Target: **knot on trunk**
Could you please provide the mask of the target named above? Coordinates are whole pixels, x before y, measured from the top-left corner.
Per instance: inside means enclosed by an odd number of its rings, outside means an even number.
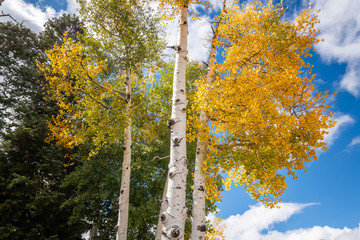
[[[198,230],[201,232],[205,232],[206,230],[206,225],[198,225],[197,227],[197,231]]]
[[[180,227],[176,225],[172,225],[171,227],[166,229],[162,231],[162,235],[169,239],[174,239],[172,238],[181,239],[183,236],[183,231]]]
[[[173,119],[169,119],[168,122],[168,128],[171,129],[171,127],[175,124],[175,120]]]
[[[166,220],[166,216],[163,212],[160,217],[161,222],[164,222]]]
[[[173,147],[177,147],[180,146],[180,141],[181,143],[182,138],[178,139],[180,138],[173,138],[172,140],[173,144],[174,142]]]
[[[178,225],[173,225],[170,230],[170,235],[171,237],[175,237],[176,238],[181,237],[181,231],[180,227],[176,226]]]

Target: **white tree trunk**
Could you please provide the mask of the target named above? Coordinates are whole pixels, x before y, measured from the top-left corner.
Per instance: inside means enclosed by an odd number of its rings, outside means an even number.
[[[208,137],[208,131],[204,131],[208,125],[208,118],[206,113],[204,110],[200,110],[200,123],[202,128],[205,129],[200,129],[197,143],[196,154],[194,180],[193,203],[192,221],[192,225],[191,240],[205,240],[206,223],[205,216],[206,216],[205,209],[206,192],[205,191],[205,173],[203,170],[203,164],[206,159],[207,155]],[[206,79],[206,84],[208,88],[210,87],[213,79],[213,73],[212,69],[215,61],[215,49],[214,42],[216,39],[216,34],[214,33],[211,44],[210,55],[207,74]]]
[[[162,236],[162,230],[161,213],[163,213],[166,209],[165,210],[166,204],[164,204],[166,197],[167,190],[168,186],[168,177],[167,175],[164,189],[160,205],[160,213],[159,215],[157,227],[155,235],[155,240],[161,240]]]
[[[176,53],[176,59],[174,73],[173,87],[172,110],[171,120],[169,118],[169,126],[171,130],[171,138],[169,171],[168,174],[169,179],[167,192],[165,201],[164,202],[166,210],[165,212],[161,213],[161,220],[163,224],[162,239],[165,240],[173,240],[184,239],[184,228],[187,215],[187,209],[185,205],[186,193],[187,160],[186,153],[186,109],[188,102],[186,98],[186,74],[187,52],[188,17],[188,9],[186,4],[181,10],[181,15],[179,20],[178,39],[178,43],[175,47]]]
[[[125,130],[124,151],[122,169],[121,186],[120,190],[119,203],[119,207],[118,222],[116,228],[116,240],[126,240],[127,238],[128,219],[129,203],[130,178],[131,167],[130,169],[131,162],[131,151],[132,146],[131,125],[131,119],[128,115],[128,121]],[[126,99],[127,103],[126,108],[127,113],[129,114],[131,109],[131,96],[132,92],[130,68],[126,68]]]

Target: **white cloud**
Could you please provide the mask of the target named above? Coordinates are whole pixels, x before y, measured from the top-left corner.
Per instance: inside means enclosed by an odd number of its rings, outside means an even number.
[[[333,120],[337,122],[335,126],[329,130],[329,132],[326,136],[325,134],[325,139],[324,139],[328,146],[332,145],[336,139],[340,136],[341,132],[345,127],[355,123],[355,120],[349,115],[340,115],[338,116],[333,118]]]
[[[260,240],[305,240],[303,239],[310,240],[344,240],[346,239],[351,240],[355,240],[359,239],[360,235],[359,228],[351,229],[345,227],[344,229],[338,228],[333,228],[326,226],[323,227],[319,226],[315,226],[311,228],[302,228],[294,230],[287,231],[283,233],[276,231],[272,231],[265,235],[261,236]]]
[[[45,7],[45,11],[33,5],[22,0],[7,0],[2,3],[2,7],[1,9],[4,13],[9,14],[20,23],[23,22],[24,26],[28,27],[34,31],[39,32],[43,30],[43,26],[45,22],[49,19],[57,16],[57,12],[51,7]],[[7,21],[11,19],[4,18],[0,18],[0,21]]]
[[[344,0],[340,1],[336,0],[314,0],[314,9],[321,9],[319,16],[321,21],[319,25],[320,33],[320,37],[326,41],[320,43],[318,47],[322,59],[329,63],[333,61],[349,64],[348,65],[344,76],[340,83],[340,88],[349,92],[354,96],[358,97],[360,93],[360,70],[359,70],[360,62],[360,1],[356,0]]]
[[[220,12],[222,10],[223,6],[223,1],[217,0],[211,0],[209,1],[212,7],[212,11],[216,12]],[[231,4],[230,1],[226,1],[229,2],[226,4],[230,5]]]
[[[346,70],[346,73],[343,78],[340,84],[341,89],[343,89],[349,92],[356,97],[360,96],[360,62],[358,63],[349,63]]]
[[[282,203],[280,209],[268,209],[261,205],[250,206],[250,209],[241,215],[239,214],[231,216],[224,221],[226,225],[225,235],[227,240],[239,240],[243,239],[250,240],[327,240],[355,240],[360,239],[360,228],[349,229],[345,227],[344,229],[336,228],[316,226],[309,228],[302,228],[283,232],[279,232],[275,230],[271,230],[274,224],[280,222],[285,222],[292,216],[297,213],[299,213],[306,207],[314,204]]]
[[[209,58],[209,43],[208,45],[209,40],[212,36],[210,23],[204,18],[200,19],[202,20],[191,20],[189,25],[188,46],[188,50],[189,54],[188,55],[189,59],[206,60]]]
[[[9,14],[20,23],[38,33],[44,29],[43,25],[48,19],[61,16],[64,13],[72,14],[76,14],[79,7],[79,4],[74,0],[67,0],[67,7],[66,11],[62,10],[58,12],[53,8],[48,6],[43,5],[44,9],[27,2],[23,0],[5,0],[2,4],[1,10],[6,14]],[[0,18],[0,21],[7,21],[12,19],[3,17],[4,18]]]
[[[360,136],[356,136],[358,137],[353,138],[351,142],[348,146],[348,147],[352,147],[358,145],[360,145]]]
[[[209,48],[207,39],[211,38],[211,28],[210,23],[204,17],[200,20],[190,20],[189,24],[188,35],[188,58],[192,60],[207,60],[209,57]],[[166,40],[169,46],[175,46],[177,42],[178,26],[178,19],[167,23],[166,28]],[[169,51],[168,49],[167,53],[172,54],[173,50]]]
[[[226,239],[230,240],[243,239],[251,240],[260,239],[261,235],[261,231],[265,230],[270,228],[274,223],[281,222],[288,220],[292,215],[299,212],[304,208],[313,204],[311,204],[282,203],[279,209],[272,209],[266,208],[262,205],[259,204],[254,206],[250,206],[250,210],[241,215],[239,214],[231,216],[225,220],[226,227],[227,229],[225,233]]]

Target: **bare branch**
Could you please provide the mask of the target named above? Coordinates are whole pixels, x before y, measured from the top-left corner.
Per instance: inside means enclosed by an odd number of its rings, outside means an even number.
[[[20,23],[9,14],[5,14],[2,10],[0,16],[1,17],[7,17],[11,18],[14,22],[22,26],[24,21],[23,21]],[[1,7],[1,3],[5,0],[0,0],[0,5]]]
[[[150,161],[152,162],[156,160],[162,160],[166,159],[170,157],[170,155],[163,157],[156,156],[151,160]]]

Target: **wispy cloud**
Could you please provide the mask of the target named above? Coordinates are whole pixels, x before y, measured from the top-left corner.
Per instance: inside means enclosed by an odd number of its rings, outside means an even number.
[[[359,97],[360,95],[360,62],[355,62],[353,63],[349,63],[346,70],[346,74],[344,75],[340,84],[341,89],[343,89],[349,92],[356,97]]]
[[[329,132],[326,136],[325,134],[325,139],[324,139],[328,146],[331,146],[335,141],[339,136],[340,138],[341,133],[346,127],[355,123],[355,120],[349,115],[338,115],[333,118],[333,120],[337,122],[334,128],[329,129]]]
[[[360,136],[356,136],[358,137],[353,138],[351,142],[348,146],[349,147],[353,147],[357,145],[360,145]]]
[[[250,209],[243,214],[232,215],[224,221],[226,225],[225,235],[227,240],[238,240],[242,239],[251,240],[328,240],[351,240],[360,239],[360,228],[350,229],[346,227],[342,229],[325,226],[316,226],[309,228],[302,228],[284,232],[280,232],[273,230],[274,224],[281,222],[285,222],[294,215],[301,212],[305,208],[314,204],[282,203],[280,209],[268,209],[261,205],[250,206]]]
[[[321,21],[319,25],[320,32],[320,37],[326,41],[320,43],[318,47],[322,59],[329,63],[334,61],[348,64],[345,74],[340,83],[340,88],[350,93],[356,97],[360,96],[360,13],[360,1],[356,0],[344,0],[340,1],[336,0],[314,0],[314,9],[321,9],[319,16]]]

